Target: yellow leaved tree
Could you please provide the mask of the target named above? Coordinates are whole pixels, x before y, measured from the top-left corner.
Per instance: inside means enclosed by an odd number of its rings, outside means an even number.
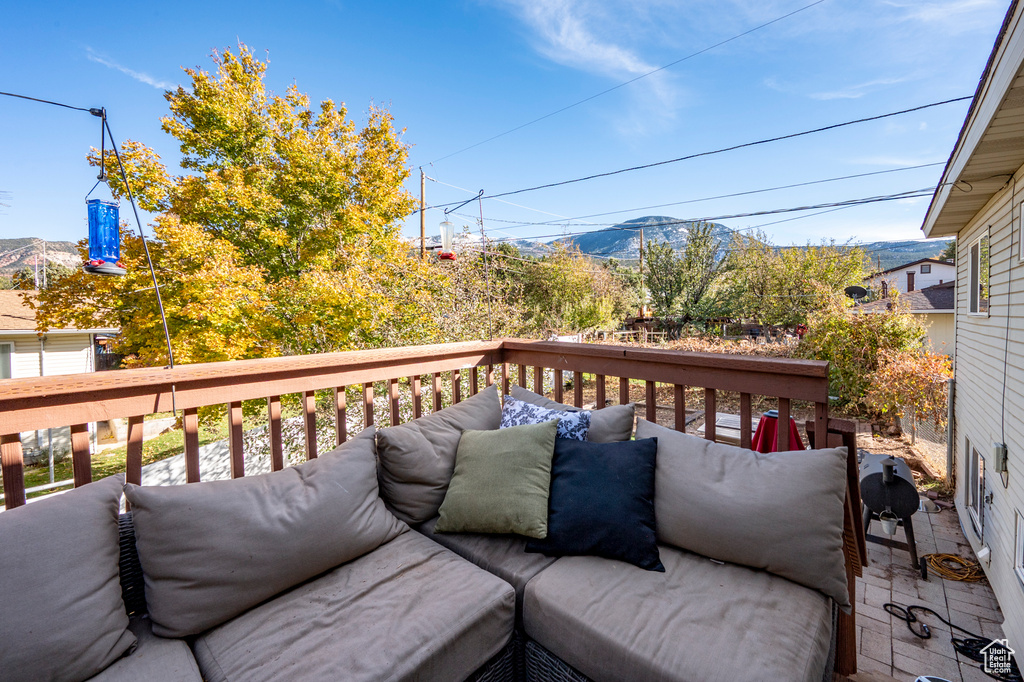
[[[166,93],[170,110],[161,127],[179,141],[184,173],[172,176],[154,151],[140,142],[126,141],[120,150],[132,191],[143,209],[157,214],[150,243],[177,363],[183,363],[342,350],[413,342],[436,337],[423,282],[432,278],[400,238],[398,221],[414,204],[402,185],[407,176],[407,149],[386,110],[372,106],[361,130],[348,118],[346,108],[326,99],[316,107],[293,85],[282,95],[270,94],[263,83],[267,66],[243,44],[236,49],[212,54],[215,70],[184,69],[192,84]],[[88,323],[122,328],[115,350],[132,356],[131,365],[158,365],[167,362],[163,331],[141,240],[124,230],[122,258],[130,274],[121,278],[99,278],[76,271],[39,294],[37,309],[41,328]],[[102,160],[95,149],[89,163],[105,164],[114,197],[123,198],[126,192],[111,150]]]

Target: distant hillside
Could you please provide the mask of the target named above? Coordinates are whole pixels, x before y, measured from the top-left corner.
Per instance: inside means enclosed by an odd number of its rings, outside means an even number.
[[[583,253],[596,256],[613,257],[624,260],[637,259],[639,255],[640,231],[642,227],[644,242],[668,243],[678,250],[685,245],[689,231],[694,222],[666,216],[646,216],[621,223],[610,228],[594,231],[560,240],[577,248]],[[726,244],[731,240],[732,231],[724,225],[712,223],[714,236],[722,243]]]
[[[870,263],[868,269],[873,272],[882,271],[924,258],[937,258],[952,240],[934,239],[930,240],[885,241],[861,244]]]
[[[0,239],[0,276],[10,276],[15,272],[26,267],[33,267],[38,255],[38,263],[42,266],[44,249],[42,241],[35,238],[26,237],[11,239]],[[81,264],[75,243],[67,241],[46,241],[45,252],[47,260],[75,268]]]
[[[603,257],[613,257],[623,260],[637,260],[639,255],[640,228],[643,227],[645,241],[667,242],[677,249],[684,247],[692,221],[665,216],[648,216],[624,222],[612,227],[558,240],[576,247],[584,254]],[[869,261],[868,270],[884,270],[923,258],[937,257],[951,240],[938,240],[925,240],[881,241],[859,244]],[[728,244],[734,234],[731,229],[719,223],[713,223],[715,236],[721,243]],[[526,246],[526,239],[516,243],[523,252],[537,255],[534,250]]]

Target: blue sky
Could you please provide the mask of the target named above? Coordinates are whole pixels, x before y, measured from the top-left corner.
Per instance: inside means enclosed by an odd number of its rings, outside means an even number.
[[[327,98],[346,103],[352,116],[361,122],[370,103],[388,105],[411,148],[409,190],[419,195],[419,165],[437,182],[427,182],[427,204],[461,201],[482,189],[491,194],[604,172],[973,94],[1007,6],[1007,0],[828,0],[763,29],[468,151],[448,155],[808,5],[813,0],[467,0],[448,2],[353,1],[216,3],[15,3],[8,8],[0,28],[0,90],[86,106],[106,106],[114,135],[148,143],[174,169],[180,156],[174,140],[160,130],[164,89],[187,83],[181,66],[211,67],[210,50],[245,43],[270,58],[267,86],[278,93],[294,82],[315,101]],[[946,161],[969,105],[962,102],[872,123],[606,178],[484,202],[485,223],[491,235],[524,237],[580,231],[645,215],[706,218],[892,194],[935,185],[942,165],[753,195],[655,208],[647,207],[791,184]],[[76,240],[86,234],[84,199],[96,177],[83,158],[99,141],[99,120],[84,113],[0,97],[0,192],[0,236]],[[928,199],[920,198],[856,207],[769,225],[763,229],[777,243],[918,238]],[[738,230],[807,214],[794,214],[721,220]],[[427,234],[436,233],[442,213],[428,211]],[[405,224],[407,234],[418,234],[418,217]],[[475,203],[459,213],[476,214]]]

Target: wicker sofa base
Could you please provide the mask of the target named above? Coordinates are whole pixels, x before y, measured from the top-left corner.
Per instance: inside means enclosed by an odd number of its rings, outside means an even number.
[[[517,648],[517,639],[514,635],[507,645],[493,658],[469,678],[466,682],[513,682],[518,679],[516,675],[515,656]]]
[[[525,645],[526,680],[530,682],[592,682],[589,678],[574,669],[559,658],[534,641],[527,639]]]

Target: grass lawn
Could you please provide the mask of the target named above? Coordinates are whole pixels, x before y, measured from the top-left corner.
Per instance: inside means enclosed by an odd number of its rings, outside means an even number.
[[[184,452],[184,442],[183,431],[175,430],[157,436],[144,442],[142,462],[143,466]],[[96,480],[125,471],[127,447],[123,446],[92,455],[92,477]],[[202,445],[227,438],[228,432],[227,425],[222,419],[214,423],[200,425],[198,442]],[[49,472],[48,465],[44,464],[25,467],[25,487],[29,488],[49,483]],[[54,465],[54,481],[60,481],[73,478],[72,457],[68,455]],[[35,497],[49,493],[45,491],[28,495]]]

